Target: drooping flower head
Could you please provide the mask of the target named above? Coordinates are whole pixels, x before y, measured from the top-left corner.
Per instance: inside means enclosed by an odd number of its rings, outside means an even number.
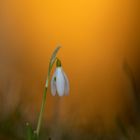
[[[68,95],[69,93],[69,82],[67,77],[65,73],[62,68],[61,62],[58,58],[56,62],[56,69],[52,77],[51,84],[51,92],[54,97],[56,94],[56,93],[60,96]]]

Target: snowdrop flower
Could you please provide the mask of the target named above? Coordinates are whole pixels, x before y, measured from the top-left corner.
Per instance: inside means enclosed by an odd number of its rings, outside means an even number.
[[[51,84],[51,92],[54,97],[56,94],[56,93],[60,96],[68,95],[69,93],[69,82],[67,77],[63,70],[61,64],[61,62],[58,58],[56,64],[56,69],[52,77]]]

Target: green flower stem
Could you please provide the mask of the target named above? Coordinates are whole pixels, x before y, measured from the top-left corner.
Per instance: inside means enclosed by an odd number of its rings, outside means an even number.
[[[48,72],[48,77],[46,81],[45,89],[44,90],[42,102],[40,111],[38,120],[37,127],[36,131],[35,131],[37,136],[39,136],[40,129],[43,115],[45,107],[46,101],[47,92],[49,84],[50,76],[50,72]]]
[[[36,130],[35,129],[35,134],[36,134],[38,138],[39,136],[40,131],[43,115],[44,111],[46,102],[47,89],[48,89],[50,78],[52,68],[54,64],[57,59],[56,56],[60,48],[61,47],[57,47],[54,51],[51,57],[49,65],[47,78],[44,91],[43,96],[41,107],[39,115],[39,117]]]
[[[39,135],[40,129],[41,127],[42,119],[45,107],[46,102],[46,98],[48,86],[45,86],[44,93],[43,92],[43,97],[42,101],[41,108],[39,115],[38,123],[37,124],[37,128],[35,132],[37,135],[38,137]],[[50,80],[46,80],[48,81]],[[47,83],[48,83],[49,82],[47,82]]]

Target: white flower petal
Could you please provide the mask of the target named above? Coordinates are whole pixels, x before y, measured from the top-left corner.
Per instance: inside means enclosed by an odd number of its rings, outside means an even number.
[[[51,84],[51,93],[54,97],[56,94],[56,79],[55,81],[56,76],[56,72],[55,72],[52,77]]]
[[[65,88],[64,86],[65,95],[69,95],[69,81],[67,76],[63,70],[63,73],[65,81]]]
[[[59,96],[63,96],[64,95],[64,91],[65,81],[63,73],[61,67],[58,67],[56,70],[56,84],[57,92]]]

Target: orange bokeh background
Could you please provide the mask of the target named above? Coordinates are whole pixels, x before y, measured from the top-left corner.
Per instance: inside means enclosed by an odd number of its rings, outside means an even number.
[[[56,97],[51,97],[49,92],[47,99],[46,113],[45,116],[51,118],[54,111],[58,109],[57,116],[58,114],[60,120],[70,125],[77,127],[82,126],[83,128],[101,119],[106,125],[110,125],[118,114],[122,115],[128,104],[133,104],[133,98],[130,94],[130,84],[127,77],[124,72],[122,67],[124,60],[128,61],[137,76],[138,72],[138,63],[137,61],[140,51],[137,45],[139,41],[138,8],[138,0],[119,0],[115,1],[109,0],[72,0],[68,1],[62,0],[57,1],[55,0],[47,1],[49,0],[26,0],[22,1],[16,0],[7,0],[5,1],[1,1],[1,28],[2,44],[5,44],[6,56],[11,59],[14,56],[19,63],[13,65],[15,74],[19,74],[21,83],[20,102],[23,104],[22,109],[28,119],[35,120],[41,103],[43,87],[47,73],[48,62],[52,52],[57,45],[61,45],[62,47],[58,55],[69,78],[70,82],[70,96],[59,99]]]

